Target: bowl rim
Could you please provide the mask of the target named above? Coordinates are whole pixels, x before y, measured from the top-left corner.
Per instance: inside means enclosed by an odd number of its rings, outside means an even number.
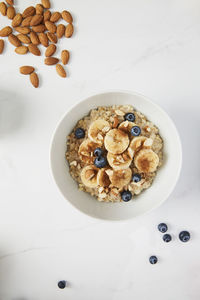
[[[109,222],[127,222],[132,220],[143,216],[151,212],[161,206],[169,197],[173,191],[178,181],[182,167],[182,145],[180,136],[178,131],[174,123],[174,122],[168,114],[163,108],[148,97],[140,93],[134,91],[121,89],[108,89],[104,90],[100,90],[92,93],[88,93],[87,95],[80,98],[79,101],[71,105],[62,115],[59,119],[53,132],[50,141],[49,156],[50,172],[56,184],[58,190],[65,200],[67,200],[70,205],[79,212],[93,220],[95,219],[100,221]],[[125,219],[106,219],[99,217],[95,215],[91,215],[78,209],[75,205],[72,204],[64,194],[59,185],[55,176],[52,165],[52,160],[53,144],[56,133],[65,117],[76,107],[80,105],[83,102],[92,97],[93,97],[105,94],[109,94],[110,93],[122,93],[140,97],[144,99],[144,100],[152,105],[158,110],[162,112],[165,116],[171,123],[173,127],[177,137],[177,141],[179,148],[180,154],[179,161],[179,165],[176,173],[176,177],[173,183],[170,187],[168,191],[167,196],[153,207],[144,212],[139,215]]]

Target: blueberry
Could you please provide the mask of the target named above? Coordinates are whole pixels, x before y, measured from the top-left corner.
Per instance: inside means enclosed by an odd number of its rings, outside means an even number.
[[[141,130],[139,126],[133,126],[131,129],[131,135],[134,136],[139,136],[141,132]]]
[[[97,147],[94,151],[94,155],[98,157],[102,156],[103,152],[103,150],[102,149],[98,147],[98,149]]]
[[[132,193],[129,191],[124,191],[121,193],[121,197],[124,202],[127,202],[131,200],[132,198]]]
[[[63,280],[58,282],[58,286],[60,289],[64,289],[66,286],[66,281]]]
[[[149,258],[149,262],[152,264],[156,264],[158,260],[156,256],[152,256]]]
[[[165,233],[168,229],[167,225],[164,223],[160,223],[158,226],[158,230],[163,233]]]
[[[133,122],[135,121],[135,115],[132,113],[126,113],[124,117],[124,119],[128,121]]]
[[[85,133],[84,129],[80,128],[77,128],[75,131],[75,137],[78,139],[84,138],[85,137]]]
[[[163,241],[168,243],[169,242],[170,242],[172,238],[170,234],[164,234],[163,237]]]
[[[132,180],[132,181],[136,183],[142,180],[140,179],[142,178],[140,174],[136,173],[134,175],[133,173]]]
[[[187,231],[182,231],[181,233],[180,231],[179,238],[182,242],[188,242],[190,239],[190,233]]]
[[[97,168],[102,168],[106,166],[107,165],[107,161],[105,157],[99,156],[100,157],[96,157],[94,161],[94,163]]]

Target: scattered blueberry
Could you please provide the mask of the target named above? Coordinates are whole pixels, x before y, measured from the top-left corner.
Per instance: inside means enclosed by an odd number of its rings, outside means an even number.
[[[103,152],[103,150],[102,149],[98,147],[98,149],[97,147],[94,151],[94,155],[98,157],[102,156]]]
[[[132,181],[136,183],[142,180],[140,179],[142,178],[140,174],[136,173],[134,175],[133,173],[132,180]]]
[[[100,157],[96,157],[94,161],[94,163],[97,168],[102,168],[106,166],[107,165],[107,161],[105,157],[99,156]]]
[[[141,132],[141,130],[139,126],[133,126],[131,129],[131,135],[134,136],[139,136]]]
[[[80,128],[77,128],[75,131],[75,137],[78,139],[84,138],[85,137],[85,133],[84,129]]]
[[[168,229],[167,225],[164,223],[160,223],[158,226],[158,230],[163,233],[165,233]]]
[[[124,117],[124,119],[128,121],[133,122],[135,121],[135,115],[132,113],[126,113]]]
[[[60,289],[64,289],[66,286],[66,281],[63,280],[58,282],[58,286]]]
[[[179,238],[182,242],[186,242],[190,240],[190,233],[187,231],[182,231],[181,233],[180,231]]]
[[[163,241],[168,243],[169,242],[170,242],[172,238],[170,234],[164,234],[163,237]]]
[[[156,264],[158,260],[156,256],[152,256],[149,258],[149,262],[152,264]]]
[[[131,200],[132,198],[132,193],[129,191],[124,191],[121,193],[121,197],[124,202],[127,202]]]

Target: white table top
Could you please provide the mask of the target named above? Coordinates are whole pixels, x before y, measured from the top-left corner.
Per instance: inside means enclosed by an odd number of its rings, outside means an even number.
[[[172,1],[144,0],[58,1],[52,1],[54,10],[68,9],[73,13],[76,31],[73,38],[61,41],[59,49],[69,49],[72,54],[70,62],[67,68],[70,77],[66,79],[59,78],[54,68],[43,65],[43,57],[35,57],[30,54],[21,56],[14,53],[14,47],[7,43],[4,54],[0,56],[0,242],[0,300],[103,300],[160,300],[199,300],[200,294],[199,233],[200,227],[199,172],[199,131],[200,89],[199,80],[200,58],[200,5],[198,0],[176,0]],[[49,161],[49,149],[52,133],[59,119],[71,105],[89,94],[108,89],[119,89],[132,90],[143,94],[151,98],[168,112],[174,121],[180,133],[183,147],[183,166],[179,182],[170,198],[158,209],[138,219],[126,222],[107,222],[91,219],[77,211],[61,196],[50,174]],[[37,66],[41,84],[40,89],[34,89],[29,82],[29,78],[19,74],[19,67],[26,64]],[[156,227],[161,222],[166,222],[174,240],[168,244],[164,243]],[[191,233],[191,241],[185,244],[178,240],[177,235],[183,229],[188,229]],[[63,290],[58,289],[57,280],[67,279],[71,285]],[[148,259],[153,253],[159,257],[159,263],[153,266],[149,264]],[[26,7],[26,1],[17,1],[20,11]],[[1,16],[0,20],[1,26],[11,23]],[[36,1],[28,1],[28,5],[36,4]]]

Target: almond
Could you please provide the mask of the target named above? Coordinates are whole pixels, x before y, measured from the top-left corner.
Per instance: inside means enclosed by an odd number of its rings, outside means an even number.
[[[37,88],[39,85],[39,80],[38,75],[34,72],[30,74],[30,81],[35,88]]]
[[[43,5],[39,4],[37,4],[36,7],[36,12],[37,16],[38,14],[43,15],[44,8]]]
[[[20,33],[25,34],[31,33],[30,32],[30,28],[28,27],[15,27],[15,30]]]
[[[6,0],[7,4],[11,6],[15,5],[14,4],[14,1],[12,0]]]
[[[4,49],[4,40],[0,39],[0,53],[1,55]]]
[[[70,13],[71,12],[69,12],[65,10],[62,12],[62,17],[66,22],[71,23],[73,22],[73,19]]]
[[[22,55],[27,53],[28,52],[28,48],[25,46],[20,46],[16,48],[15,51],[17,54],[22,54]]]
[[[37,15],[36,13],[36,15],[32,17],[32,19],[30,23],[30,26],[35,26],[41,24],[41,23],[43,20],[43,16],[39,14]]]
[[[7,16],[9,19],[13,19],[14,18],[16,14],[15,10],[13,6],[9,6],[7,9]]]
[[[37,45],[41,44],[40,43],[37,33],[36,33],[32,31],[31,30],[30,37],[32,44]]]
[[[20,69],[19,68],[21,74],[26,75],[33,73],[35,69],[33,68],[35,67],[29,66],[21,66]]]
[[[44,61],[46,65],[54,65],[58,63],[59,59],[54,57],[47,57]]]
[[[63,64],[66,65],[67,64],[69,60],[69,55],[70,57],[69,52],[68,50],[63,50],[61,53],[61,59]]]
[[[56,43],[57,43],[57,36],[55,34],[48,32],[47,35],[48,38],[51,42]]]
[[[31,19],[32,21],[33,16],[29,16],[27,17],[22,21],[21,26],[24,27],[29,27],[30,25]]]
[[[39,56],[41,55],[41,53],[39,49],[36,45],[31,43],[31,44],[28,45],[28,48],[30,52],[34,55]]]
[[[39,35],[38,36],[41,43],[44,47],[48,47],[49,41],[47,35],[44,33],[39,33]]]
[[[48,57],[52,56],[55,52],[57,48],[56,47],[54,44],[50,44],[47,48],[45,52],[45,56]]]
[[[45,25],[48,30],[52,33],[55,33],[57,29],[56,25],[52,22],[50,21],[45,21]]]
[[[63,77],[64,79],[67,75],[66,74],[66,72],[62,65],[58,64],[56,66],[56,70],[59,76]]]
[[[34,26],[32,27],[33,31],[37,32],[38,33],[44,32],[46,29],[45,25],[41,24],[40,25]]]
[[[30,44],[31,42],[30,38],[26,35],[22,34],[18,34],[17,36],[20,41],[25,44]]]
[[[8,26],[4,27],[4,28],[0,30],[0,35],[1,37],[5,37],[12,33],[12,28]]]
[[[12,21],[12,25],[13,27],[17,27],[17,26],[21,25],[23,19],[21,14],[19,13],[17,14],[16,15],[13,19]]]
[[[36,11],[35,7],[31,6],[27,7],[24,11],[23,14],[22,13],[23,18],[27,18],[26,17],[35,15]]]
[[[53,22],[53,23],[58,21],[61,17],[61,16],[60,12],[54,12],[51,16],[50,21]]]
[[[15,34],[10,34],[8,37],[9,42],[16,47],[17,47],[21,46],[21,43],[17,36],[13,35]]]
[[[4,2],[0,2],[0,11],[3,16],[6,16],[7,12],[7,7],[5,3]]]
[[[45,10],[43,17],[44,15],[44,22],[50,20],[51,16],[51,13],[48,9],[46,12]]]
[[[65,37],[70,38],[72,35],[74,31],[74,28],[72,24],[68,24],[66,27],[65,33]]]
[[[44,8],[49,9],[51,5],[50,6],[50,1],[48,0],[43,0],[41,1]]]
[[[65,26],[63,24],[59,24],[57,27],[57,32],[56,33],[58,38],[62,38],[65,32]]]

